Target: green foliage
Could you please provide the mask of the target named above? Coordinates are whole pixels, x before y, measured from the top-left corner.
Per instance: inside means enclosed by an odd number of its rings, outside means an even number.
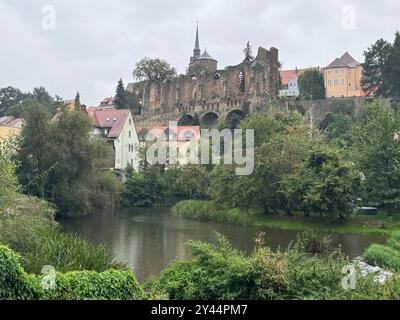
[[[324,77],[323,77],[322,73],[316,70],[307,70],[300,76],[298,80],[301,99],[306,100],[320,100],[325,99],[326,94],[325,89]]]
[[[153,59],[146,57],[141,60],[135,64],[133,74],[136,79],[161,83],[162,81],[173,78],[177,75],[176,70],[166,61],[161,59],[155,58]]]
[[[91,271],[69,272],[64,274],[56,272],[56,289],[43,290],[39,286],[40,299],[43,300],[127,300],[141,300],[146,298],[134,275],[131,271],[112,270],[108,270],[101,273]],[[37,277],[39,284],[43,277]]]
[[[103,271],[110,268],[124,268],[123,264],[115,262],[109,253],[104,247],[92,245],[74,236],[62,233],[59,226],[54,221],[54,210],[45,202],[37,199],[21,196],[16,200],[12,209],[10,209],[8,214],[0,217],[0,243],[5,244],[21,255],[21,262],[23,266],[28,272],[39,273],[44,265],[52,265],[59,271],[82,270],[88,270]]]
[[[245,299],[252,295],[251,291],[254,286],[251,277],[251,264],[243,255],[232,248],[229,244],[226,239],[220,236],[218,246],[215,247],[209,244],[198,242],[189,242],[188,244],[193,256],[192,260],[175,262],[163,272],[153,285],[153,290],[158,294],[167,293],[169,299],[176,300],[236,300]]]
[[[384,268],[388,268],[394,271],[400,272],[400,233],[398,232],[392,234],[386,245],[382,245],[374,244],[367,249],[364,254],[364,258],[367,263],[378,266]]]
[[[15,195],[19,188],[18,182],[15,173],[15,164],[12,162],[11,157],[13,152],[14,146],[5,141],[0,141],[0,215],[12,204],[15,197]]]
[[[307,230],[298,235],[297,240],[296,247],[299,251],[311,254],[324,254],[332,252],[334,248],[331,237],[323,233],[313,230]]]
[[[396,31],[394,43],[392,44],[382,39],[380,39],[364,52],[365,60],[363,67],[363,76],[361,82],[364,91],[368,94],[374,94],[381,97],[400,97],[400,66],[400,33]]]
[[[360,179],[357,169],[353,163],[341,159],[336,151],[326,147],[318,146],[310,149],[307,159],[296,172],[285,177],[283,190],[291,205],[303,210],[307,216],[312,213],[316,213],[328,216],[332,218],[343,218],[352,214],[354,211],[360,187]]]
[[[400,191],[400,172],[398,168],[398,162],[400,158],[400,145],[399,141],[395,139],[395,134],[400,131],[400,122],[399,113],[394,111],[389,107],[379,102],[375,101],[366,105],[362,112],[361,118],[354,126],[353,134],[354,144],[351,155],[366,178],[364,185],[366,190],[365,203],[373,206],[384,207],[391,213],[399,207]]]
[[[30,105],[25,114],[26,124],[23,129],[19,152],[17,158],[20,164],[17,171],[21,183],[24,187],[26,193],[43,198],[55,204],[61,215],[72,216],[88,214],[98,211],[112,210],[119,200],[119,195],[122,190],[122,186],[117,177],[103,170],[112,166],[113,152],[105,140],[89,137],[92,126],[90,118],[83,113],[64,111],[56,123],[50,123],[47,111],[41,104],[35,102]]]
[[[344,275],[342,271],[343,267],[350,264],[349,260],[339,252],[335,252],[325,258],[311,257],[306,254],[292,249],[285,253],[280,251],[274,252],[264,244],[261,237],[257,237],[257,245],[253,254],[247,257],[231,248],[226,239],[220,237],[218,246],[197,242],[190,242],[189,246],[193,257],[189,260],[176,262],[163,271],[159,278],[154,281],[152,285],[154,295],[166,296],[173,300],[188,299],[218,300],[223,299],[293,299],[314,300],[331,299],[335,300],[362,299],[378,299],[399,294],[399,287],[397,283],[384,286],[374,282],[372,277],[357,276],[357,285],[355,290],[346,290],[342,288],[341,283]]]
[[[288,128],[294,126],[298,125],[303,124],[303,120],[301,115],[297,112],[289,113],[284,113],[277,111],[273,110],[266,114],[254,113],[244,119],[239,125],[239,129],[245,130],[250,129],[254,130],[255,134],[255,146],[258,146],[270,140],[274,136],[288,132]]]
[[[27,94],[24,93],[20,90],[16,88],[10,86],[5,88],[0,89],[0,117],[4,116],[5,115],[11,115],[12,111],[12,109],[16,109],[23,100],[27,98]]]
[[[188,165],[181,168],[177,168],[176,170],[168,170],[165,172],[167,180],[167,187],[171,188],[175,196],[180,199],[187,199],[202,200],[207,198],[209,185],[210,184],[209,173],[205,167],[196,165]]]
[[[398,249],[383,245],[373,244],[368,248],[364,254],[365,261],[369,264],[378,266],[383,268],[387,268],[399,272],[400,270],[400,252]]]
[[[187,200],[178,202],[173,208],[173,212],[178,215],[186,219],[189,219],[201,221],[210,221],[220,223],[226,223],[240,225],[245,225],[250,224],[252,217],[255,215],[254,212],[242,210],[237,208],[231,209],[220,208],[214,203],[210,201],[205,201]]]
[[[80,94],[78,91],[75,98],[75,109],[76,111],[80,111],[81,109]]]
[[[37,299],[38,297],[36,292],[34,283],[24,271],[22,267],[20,266],[18,261],[19,257],[10,249],[4,246],[0,245],[0,300],[24,300]]]
[[[125,183],[125,190],[123,194],[123,197],[131,207],[151,207],[156,206],[162,204],[167,197],[167,186],[166,181],[164,177],[158,168],[151,168],[143,173],[132,172]]]
[[[9,300],[125,300],[144,299],[144,294],[137,281],[133,273],[129,271],[108,270],[102,273],[89,271],[62,273],[56,272],[56,288],[46,290],[42,288],[42,280],[48,275],[28,275],[20,265],[18,256],[7,247],[0,246],[0,299]]]
[[[125,88],[122,80],[121,78],[118,82],[117,89],[116,87],[115,104],[117,109],[126,109],[127,107],[127,99],[125,91]]]

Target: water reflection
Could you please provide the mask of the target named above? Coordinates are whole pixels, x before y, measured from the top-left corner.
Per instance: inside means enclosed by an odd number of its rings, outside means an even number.
[[[226,235],[235,247],[249,254],[254,246],[254,238],[257,232],[261,231],[266,232],[267,244],[273,248],[287,248],[290,242],[296,239],[297,232],[278,230],[266,228],[225,225],[184,220],[171,214],[168,209],[136,209],[132,210],[123,210],[117,214],[81,218],[61,221],[65,231],[75,233],[81,237],[93,243],[102,244],[109,248],[117,259],[127,262],[134,271],[140,281],[146,281],[159,274],[162,269],[176,259],[183,259],[188,257],[188,252],[184,244],[190,240],[200,240],[215,243],[215,231]],[[377,236],[366,236],[342,234],[333,236],[334,241],[341,244],[345,252],[350,256],[360,255],[372,242],[383,242],[384,238]]]

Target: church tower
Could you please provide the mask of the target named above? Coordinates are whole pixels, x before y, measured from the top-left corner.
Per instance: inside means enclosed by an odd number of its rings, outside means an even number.
[[[204,71],[209,72],[215,72],[217,69],[217,61],[210,56],[206,50],[201,54],[200,44],[199,37],[199,31],[198,22],[197,24],[195,42],[195,46],[193,51],[193,55],[190,59],[189,70],[188,68],[188,73],[194,70],[193,69],[193,68]]]
[[[200,44],[199,37],[199,33],[198,22],[197,24],[196,33],[195,42],[195,46],[193,51],[193,55],[190,60],[190,64],[191,63],[200,58],[201,54]]]

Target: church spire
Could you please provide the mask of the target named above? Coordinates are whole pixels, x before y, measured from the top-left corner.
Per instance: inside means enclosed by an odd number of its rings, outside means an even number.
[[[193,58],[196,59],[200,57],[201,53],[199,37],[199,32],[198,21],[197,23],[196,34],[195,47],[193,53],[194,53]]]

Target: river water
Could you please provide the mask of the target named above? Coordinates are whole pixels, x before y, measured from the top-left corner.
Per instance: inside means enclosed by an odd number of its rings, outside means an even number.
[[[144,282],[155,276],[175,259],[184,259],[190,255],[184,244],[189,240],[200,240],[215,243],[215,236],[216,232],[226,235],[233,246],[247,253],[251,252],[254,247],[254,239],[257,232],[265,232],[267,245],[273,248],[286,248],[291,242],[296,240],[297,232],[260,227],[237,226],[185,220],[172,214],[169,209],[141,209],[123,210],[111,215],[92,216],[60,221],[64,231],[75,234],[91,243],[104,245],[111,251],[116,259],[127,262],[136,274],[139,281]],[[380,236],[341,234],[331,236],[335,243],[341,245],[346,254],[352,257],[359,255],[373,242],[383,243],[384,238]]]

